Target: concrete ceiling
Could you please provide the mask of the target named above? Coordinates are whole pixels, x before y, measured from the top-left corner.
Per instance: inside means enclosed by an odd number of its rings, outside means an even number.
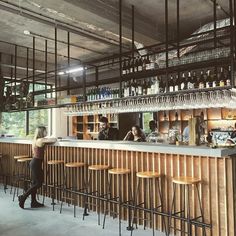
[[[85,62],[92,61],[119,53],[119,0],[113,0],[10,0],[8,1],[0,1],[0,40],[11,43],[10,45],[0,41],[0,52],[2,53],[2,72],[4,76],[9,76],[12,71],[7,65],[11,65],[11,57],[15,52],[15,44],[23,46],[17,48],[17,77],[22,78],[26,77],[26,64],[27,46],[29,49],[29,67],[32,68],[33,46],[33,39],[32,35],[24,35],[24,30],[30,31],[35,37],[36,58],[35,69],[43,71],[45,67],[45,39],[47,39],[48,45],[48,70],[55,70],[54,60],[55,44],[53,40],[55,37],[55,26],[57,26],[58,50],[58,67],[63,67],[67,65],[67,56],[68,50],[67,45],[62,42],[67,42],[67,31],[70,31],[70,46],[71,65],[79,65],[80,61]],[[135,41],[141,43],[146,46],[165,40],[165,0],[123,0],[123,10],[122,14],[123,20],[123,50],[127,50],[131,48],[131,5],[134,5],[135,25]],[[180,28],[181,38],[185,38],[202,25],[213,20],[213,4],[211,0],[192,0],[180,1]],[[176,32],[176,4],[177,0],[169,0],[169,34],[171,38],[175,38]],[[217,18],[220,19],[227,17],[225,12],[229,12],[228,0],[216,0],[221,7],[217,12]]]

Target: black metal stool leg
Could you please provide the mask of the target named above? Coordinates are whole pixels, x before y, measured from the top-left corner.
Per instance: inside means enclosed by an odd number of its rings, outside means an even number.
[[[67,185],[67,170],[64,170],[63,180],[63,184],[62,195],[60,209],[60,213],[61,215],[62,211],[63,200],[65,196]]]
[[[171,206],[170,215],[168,222],[168,234],[167,235],[169,236],[170,235],[171,227],[172,213],[174,207],[175,199],[176,190],[176,186],[173,182],[173,197]]]
[[[133,225],[135,217],[136,219],[136,227],[137,225],[137,201],[140,185],[140,180],[141,179],[137,178],[136,191],[134,197],[134,208],[133,217],[131,229],[131,236],[133,235],[133,229],[134,231]]]
[[[199,205],[200,210],[202,219],[202,222],[204,222],[204,218],[202,206],[200,198],[200,195],[198,185],[196,185],[197,192]],[[206,229],[207,228],[203,227],[203,236],[206,236]]]
[[[131,176],[132,175],[128,174],[128,190],[129,188],[128,192],[129,190],[128,195],[128,200],[132,202],[130,203],[129,201],[128,203],[129,207],[128,205],[128,225],[126,229],[130,231],[130,230],[134,229],[132,227],[132,210],[130,206],[131,203],[132,205],[134,200],[133,199],[131,185]]]
[[[105,228],[105,224],[106,216],[108,211],[108,207],[109,197],[111,198],[112,197],[111,182],[111,175],[108,175],[108,183],[107,181],[108,186],[108,190],[110,194],[107,195],[107,201],[105,203],[105,208],[103,222],[103,229]],[[112,203],[111,205],[113,205]]]
[[[88,211],[88,195],[91,184],[92,171],[89,170],[89,175],[88,182],[86,188],[86,193],[84,197],[84,206],[83,221],[86,215],[87,216],[89,215],[87,211]]]
[[[190,204],[189,189],[189,185],[187,185],[187,207],[188,207],[187,211],[187,215],[188,229],[188,235],[191,236],[192,236],[192,228],[191,221],[190,208]]]

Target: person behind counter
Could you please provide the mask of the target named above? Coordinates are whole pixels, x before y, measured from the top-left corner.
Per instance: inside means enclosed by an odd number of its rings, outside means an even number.
[[[106,117],[101,117],[99,121],[100,125],[100,129],[101,129],[98,135],[98,140],[118,140],[118,129],[109,127],[108,120]]]
[[[163,142],[163,138],[161,134],[161,133],[158,132],[158,127],[157,129],[158,124],[156,120],[150,120],[149,123],[150,132],[147,135],[147,141],[150,142]]]
[[[236,144],[236,122],[234,128],[234,129],[230,136],[227,140],[226,143],[231,144]]]
[[[44,173],[43,172],[42,165],[44,157],[44,154],[45,144],[53,143],[57,141],[57,139],[55,138],[46,138],[47,132],[46,133],[46,128],[43,126],[38,126],[40,127],[36,128],[34,138],[32,144],[33,159],[30,162],[30,166],[32,178],[32,184],[30,188],[22,195],[21,194],[18,198],[19,202],[19,205],[23,210],[25,201],[30,194],[31,196],[31,208],[34,208],[43,207],[44,205],[40,203],[36,200],[36,196],[37,190],[38,189],[42,186]]]
[[[128,141],[143,142],[147,141],[146,140],[145,136],[140,127],[136,125],[132,126],[132,129],[129,131],[128,132],[124,138],[123,140]]]

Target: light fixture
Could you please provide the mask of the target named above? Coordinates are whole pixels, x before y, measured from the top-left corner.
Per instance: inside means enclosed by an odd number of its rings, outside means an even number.
[[[24,34],[26,35],[30,35],[31,34],[29,30],[24,30]]]
[[[83,67],[79,67],[77,68],[73,68],[66,71],[67,75],[69,73],[79,72],[77,71],[83,71]]]
[[[65,71],[62,71],[58,72],[58,75],[63,75],[72,73],[82,71],[85,69],[88,69],[85,67],[79,67],[75,68],[72,68]]]

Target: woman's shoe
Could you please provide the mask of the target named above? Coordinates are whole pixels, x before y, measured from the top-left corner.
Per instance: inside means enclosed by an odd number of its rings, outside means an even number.
[[[32,202],[31,203],[31,208],[37,208],[44,207],[44,204],[42,204],[38,202],[36,200]]]
[[[18,196],[19,205],[23,210],[24,208],[25,199],[24,195],[20,195],[21,196]]]

